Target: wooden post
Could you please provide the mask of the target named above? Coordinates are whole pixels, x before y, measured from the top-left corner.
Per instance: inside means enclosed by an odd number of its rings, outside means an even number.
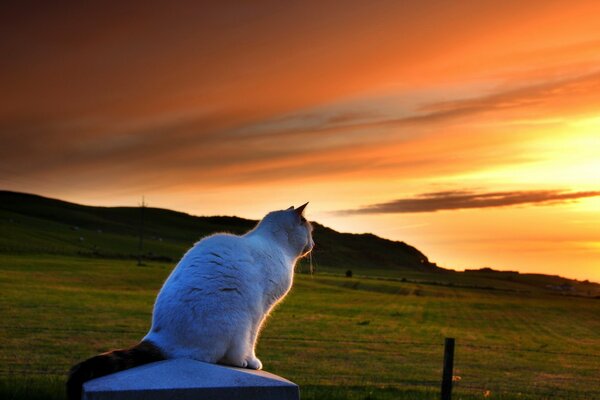
[[[444,353],[443,375],[442,379],[441,394],[441,400],[451,400],[452,385],[453,371],[453,363],[455,342],[455,338],[445,338]]]

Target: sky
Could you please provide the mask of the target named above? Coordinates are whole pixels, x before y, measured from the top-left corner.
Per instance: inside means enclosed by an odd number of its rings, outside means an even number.
[[[269,211],[309,202],[307,217],[343,232],[368,232],[414,245],[440,266],[457,269],[489,267],[600,281],[600,1],[503,1],[388,1],[126,2],[1,2],[0,15],[0,187],[94,205],[138,205],[143,195],[149,206],[168,208],[199,215],[234,215],[258,219]]]

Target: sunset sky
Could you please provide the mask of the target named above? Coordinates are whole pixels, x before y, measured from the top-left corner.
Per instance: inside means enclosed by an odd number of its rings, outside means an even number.
[[[413,244],[441,266],[458,269],[487,267],[554,274],[600,282],[600,1],[497,1],[213,2],[71,2],[1,2],[0,13],[0,187],[94,205],[138,205],[143,195],[150,206],[169,208],[198,215],[235,215],[257,219],[268,211],[309,202],[308,218],[345,232],[368,232]]]

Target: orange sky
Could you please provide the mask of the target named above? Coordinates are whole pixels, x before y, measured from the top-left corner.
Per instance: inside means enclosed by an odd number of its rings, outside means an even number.
[[[191,2],[144,2],[144,6],[114,2],[62,5],[17,3],[0,5],[0,93],[0,186],[95,205],[135,205],[144,194],[150,205],[201,214],[232,214],[259,219],[266,211],[310,201],[310,217],[341,231],[370,232],[413,244],[440,265],[459,269],[484,267],[548,273],[600,282],[600,3],[592,1],[376,2],[261,2],[203,5]]]

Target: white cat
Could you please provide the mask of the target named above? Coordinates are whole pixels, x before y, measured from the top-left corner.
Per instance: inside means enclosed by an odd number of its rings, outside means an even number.
[[[311,251],[314,246],[311,224],[304,218],[303,212],[308,203],[300,207],[268,213],[254,229],[244,235],[216,234],[205,238],[197,243],[186,253],[165,282],[155,302],[152,325],[149,332],[139,344],[129,349],[117,350],[93,357],[73,367],[67,385],[69,399],[80,398],[82,384],[87,380],[146,363],[168,358],[188,358],[211,363],[221,363],[234,366],[261,369],[262,364],[255,354],[257,338],[263,323],[273,308],[288,292],[292,286],[294,267],[297,260]]]
[[[288,292],[292,286],[294,266],[298,258],[310,252],[314,244],[311,235],[311,226],[302,215],[305,205],[295,209],[269,213],[253,230],[242,236],[219,234],[208,237],[197,243],[183,258],[168,278],[158,296],[154,308],[152,328],[144,339],[153,343],[169,358],[189,358],[212,363],[220,363],[261,370],[262,364],[255,354],[255,345],[261,326],[271,310]]]

